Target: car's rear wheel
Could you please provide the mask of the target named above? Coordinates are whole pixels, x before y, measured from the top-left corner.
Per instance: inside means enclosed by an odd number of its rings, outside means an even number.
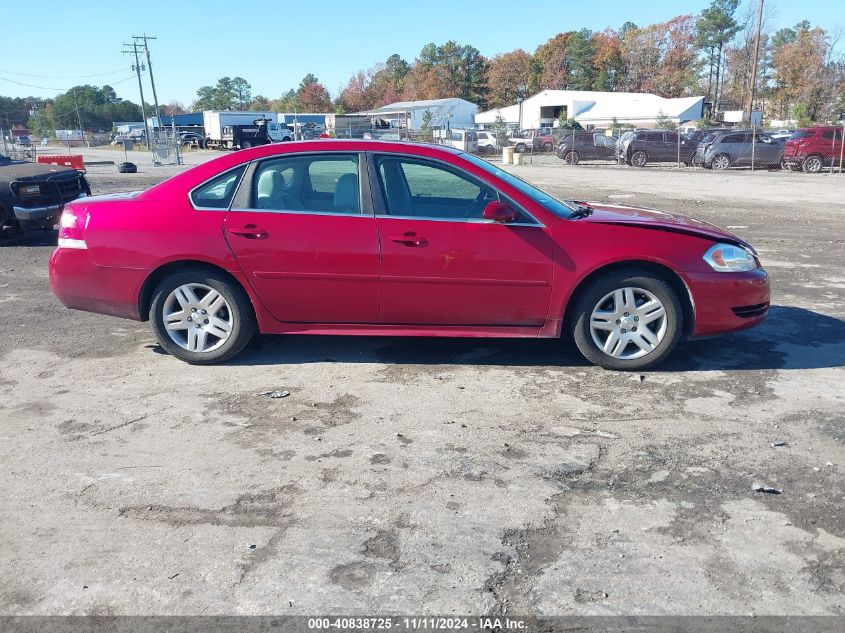
[[[643,151],[637,151],[632,154],[630,164],[636,167],[644,167],[647,163],[648,159],[646,153]]]
[[[551,143],[545,143],[542,148],[544,152],[552,152],[554,148],[553,144]]]
[[[660,277],[648,272],[632,270],[610,273],[592,284],[581,296],[574,310],[573,337],[578,348],[589,361],[606,369],[623,370],[640,370],[652,367],[664,360],[676,346],[683,329],[683,311],[675,291]]]
[[[248,141],[244,141],[242,144],[242,149],[249,149],[252,147],[252,143]]]
[[[568,164],[579,164],[580,157],[577,151],[567,151],[563,157],[564,162]]]
[[[729,156],[725,154],[720,154],[715,156],[711,164],[713,169],[722,170],[728,169],[731,165],[731,160]]]
[[[488,145],[484,148],[486,153],[490,154],[494,154],[496,152],[496,148],[492,145]]]
[[[815,155],[811,155],[804,160],[802,167],[804,172],[809,173],[819,173],[823,169],[824,163],[821,156]]]
[[[168,353],[191,364],[204,365],[225,362],[241,352],[251,339],[256,329],[254,314],[249,299],[243,290],[221,274],[205,270],[189,270],[172,275],[160,283],[154,293],[149,315],[152,326],[159,343]]]

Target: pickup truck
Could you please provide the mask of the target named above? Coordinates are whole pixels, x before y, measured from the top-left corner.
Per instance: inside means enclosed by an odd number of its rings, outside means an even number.
[[[11,160],[3,154],[0,146],[0,245],[23,237],[33,230],[51,230],[57,222],[65,203],[90,194],[90,187],[84,175],[76,170],[60,166],[23,161]]]
[[[555,146],[555,139],[550,128],[541,128],[524,130],[510,134],[508,138],[510,144],[514,146],[516,152],[535,151],[544,151],[549,152],[553,150]]]

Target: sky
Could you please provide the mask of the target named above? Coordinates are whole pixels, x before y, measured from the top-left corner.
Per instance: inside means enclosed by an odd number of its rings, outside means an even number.
[[[583,28],[600,31],[609,26],[617,28],[628,20],[642,26],[683,14],[700,12],[710,0],[458,0],[376,1],[326,0],[316,3],[240,0],[185,0],[181,2],[150,0],[138,5],[87,0],[41,0],[38,14],[46,16],[31,28],[5,28],[0,39],[0,95],[52,97],[70,87],[85,83],[113,86],[119,96],[139,103],[138,83],[130,69],[130,58],[120,52],[133,35],[155,35],[149,43],[159,103],[177,100],[189,106],[201,85],[213,85],[220,76],[242,76],[252,84],[252,93],[274,99],[298,84],[305,73],[314,73],[335,97],[354,72],[371,67],[395,52],[411,62],[427,42],[442,43],[450,39],[477,47],[487,57],[518,48],[531,52],[558,32]],[[841,0],[764,0],[773,31],[804,19],[830,30],[845,27],[845,3]],[[15,12],[19,0],[0,0],[0,14]],[[152,103],[148,74],[143,75],[145,101]],[[738,14],[744,11],[754,0],[742,0]]]

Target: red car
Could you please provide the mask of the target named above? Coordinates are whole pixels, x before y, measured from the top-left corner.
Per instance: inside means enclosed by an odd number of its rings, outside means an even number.
[[[809,128],[803,128],[796,131],[788,138],[785,144],[782,162],[785,166],[795,170],[802,170],[809,173],[819,173],[826,167],[836,166],[840,164],[843,147],[843,127],[820,126]]]
[[[731,332],[757,325],[769,310],[769,281],[753,249],[739,238],[709,224],[663,212],[558,199],[479,158],[445,147],[395,142],[321,140],[263,146],[222,156],[139,193],[90,197],[67,205],[61,220],[58,246],[49,263],[52,290],[66,307],[150,322],[163,349],[194,365],[222,362],[238,354],[255,334],[340,334],[552,338],[570,334],[587,359],[609,369],[644,369],[664,359],[682,338]]]

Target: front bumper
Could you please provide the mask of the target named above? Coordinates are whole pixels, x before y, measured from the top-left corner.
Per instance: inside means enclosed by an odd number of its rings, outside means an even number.
[[[692,298],[695,315],[694,337],[716,335],[750,328],[760,323],[766,317],[770,300],[770,287],[768,274],[762,269],[739,273],[701,272],[685,274]]]

